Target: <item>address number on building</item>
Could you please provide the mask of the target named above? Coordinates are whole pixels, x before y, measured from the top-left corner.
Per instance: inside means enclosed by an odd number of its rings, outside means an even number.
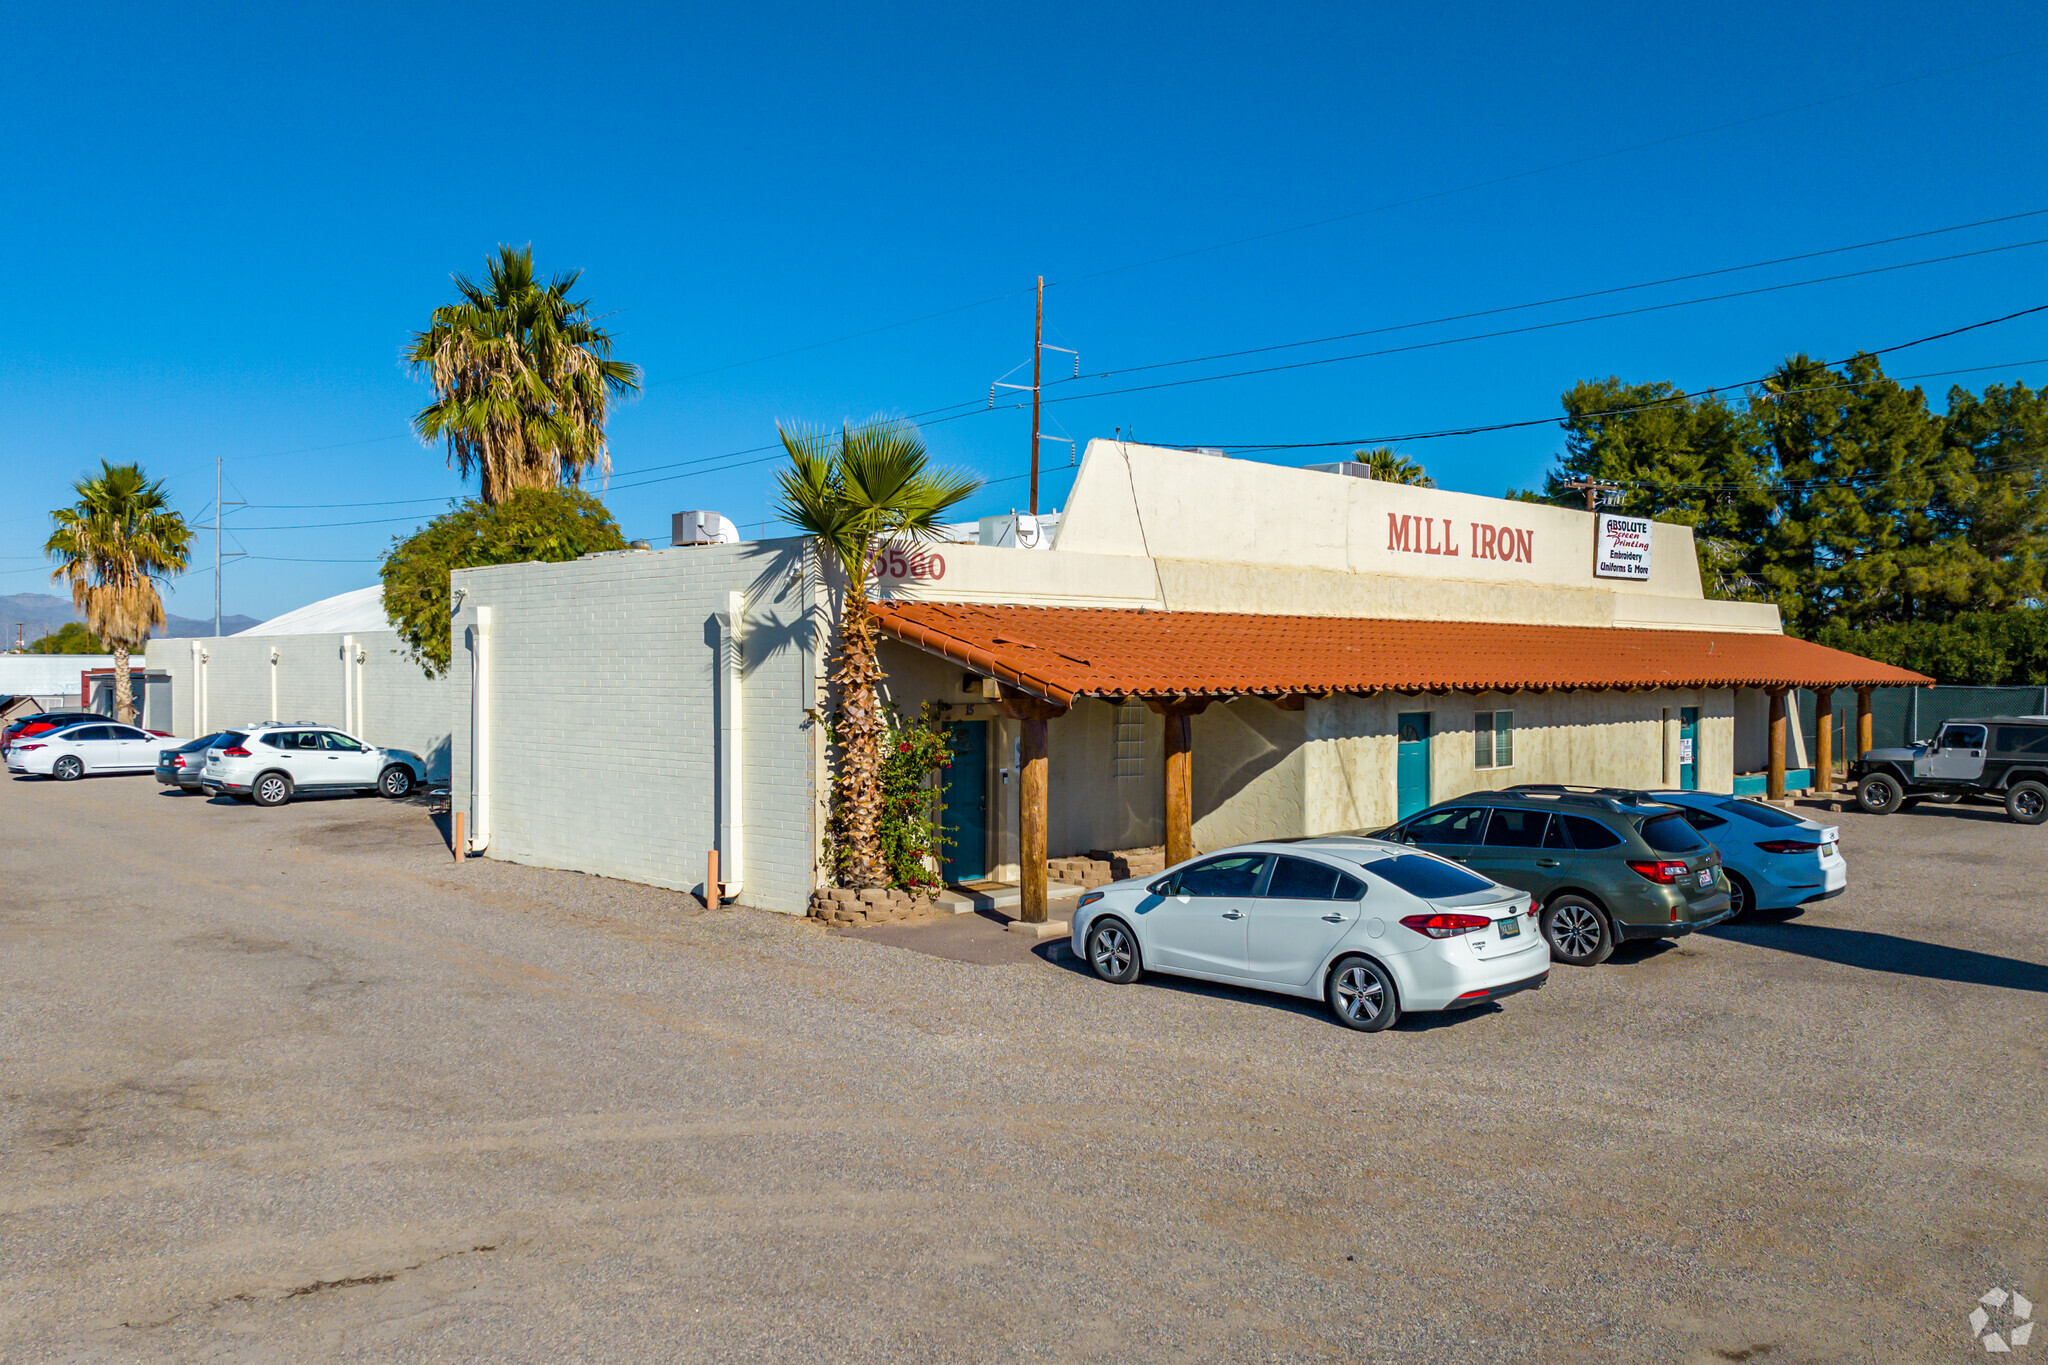
[[[870,565],[871,577],[901,580],[940,580],[945,576],[946,566],[944,558],[941,554],[912,549],[907,551],[900,547],[892,547],[886,550],[875,552]]]

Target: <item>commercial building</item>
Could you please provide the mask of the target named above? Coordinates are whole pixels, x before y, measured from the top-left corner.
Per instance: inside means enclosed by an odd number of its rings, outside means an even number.
[[[937,800],[949,834],[948,879],[1021,882],[1027,909],[1042,907],[1048,857],[1164,844],[1168,858],[1241,840],[1373,827],[1461,792],[1531,781],[1735,790],[1746,777],[1781,792],[1806,761],[1788,690],[1903,686],[1928,678],[1786,637],[1772,605],[1707,600],[1688,528],[1099,439],[1090,443],[1056,530],[1000,519],[969,543],[890,548],[876,566],[887,697],[907,717],[935,704],[959,755]],[[479,849],[491,855],[683,887],[702,886],[708,851],[743,902],[800,912],[817,882],[826,761],[820,726],[831,589],[799,540],[689,546],[457,572],[452,787]]]
[[[410,658],[384,614],[381,587],[371,586],[300,607],[232,636],[152,642],[149,667],[169,680],[169,729],[190,738],[233,726],[273,720],[334,724],[379,746],[409,749],[427,760],[429,781],[446,780],[455,699],[447,677],[431,678]]]

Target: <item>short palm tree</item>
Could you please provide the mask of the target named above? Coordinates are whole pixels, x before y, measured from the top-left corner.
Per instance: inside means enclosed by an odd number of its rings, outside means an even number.
[[[843,855],[839,874],[848,886],[885,886],[888,874],[880,843],[882,742],[887,728],[876,689],[881,679],[876,622],[868,602],[874,551],[898,540],[927,541],[936,535],[939,517],[980,488],[980,480],[957,472],[930,468],[924,441],[912,426],[894,421],[877,420],[835,432],[778,430],[791,464],[778,475],[781,516],[815,539],[821,560],[836,562],[847,580],[829,681],[837,693],[839,764],[834,776],[835,839]]]
[[[157,580],[185,570],[193,533],[180,514],[170,509],[161,481],[148,481],[137,463],[115,467],[102,460],[102,474],[77,481],[78,504],[52,512],[56,525],[44,552],[61,561],[51,580],[69,582],[74,605],[80,609],[89,630],[112,648],[115,657],[117,718],[132,724],[135,712],[128,660],[130,651],[146,644],[151,630],[163,626],[165,618]]]
[[[1430,488],[1437,486],[1421,465],[1385,446],[1369,450],[1361,449],[1353,451],[1352,461],[1367,465],[1372,478],[1379,481]]]
[[[438,397],[413,419],[422,442],[446,441],[451,460],[466,478],[473,468],[480,472],[482,501],[494,505],[520,488],[552,488],[610,470],[605,428],[612,400],[641,386],[638,366],[611,359],[612,337],[589,318],[587,301],[568,298],[581,272],[562,274],[543,285],[535,275],[531,250],[500,246],[483,285],[457,273],[452,278],[464,302],[435,309],[429,329],[415,334],[408,358],[413,370],[427,375]]]

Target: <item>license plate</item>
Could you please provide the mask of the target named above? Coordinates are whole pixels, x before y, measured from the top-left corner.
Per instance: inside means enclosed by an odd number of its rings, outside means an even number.
[[[1704,888],[1710,887],[1713,883],[1714,877],[1713,869],[1709,868],[1698,873],[1697,883],[1699,887]]]
[[[1521,930],[1518,917],[1513,916],[1495,922],[1499,937],[1503,939],[1519,936]]]

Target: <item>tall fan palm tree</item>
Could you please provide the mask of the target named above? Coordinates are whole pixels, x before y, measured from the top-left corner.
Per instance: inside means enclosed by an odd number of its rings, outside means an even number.
[[[132,724],[135,712],[129,668],[129,652],[146,644],[151,630],[163,626],[165,618],[157,580],[185,570],[193,534],[181,515],[170,509],[161,481],[148,481],[137,463],[115,467],[103,460],[101,475],[84,477],[74,485],[80,501],[74,506],[52,511],[55,528],[45,545],[45,553],[61,561],[51,582],[69,582],[74,605],[80,609],[91,632],[112,647],[115,658],[117,719]]]
[[[1427,476],[1423,466],[1385,446],[1369,450],[1361,449],[1353,451],[1352,461],[1367,465],[1374,480],[1430,488],[1436,487],[1433,479]]]
[[[834,432],[777,429],[791,463],[778,475],[781,517],[814,538],[821,558],[837,562],[847,580],[829,679],[838,696],[839,767],[834,775],[835,837],[845,856],[840,874],[849,886],[874,887],[885,885],[888,874],[880,843],[882,741],[887,727],[876,689],[882,675],[877,656],[877,627],[869,602],[872,556],[895,541],[933,539],[941,516],[980,488],[980,480],[958,472],[930,468],[923,438],[908,424],[880,419]]]
[[[483,285],[457,273],[452,278],[464,302],[435,309],[429,329],[415,334],[408,358],[414,372],[426,374],[438,396],[413,419],[422,443],[446,442],[451,461],[466,478],[473,468],[480,471],[482,501],[494,505],[520,488],[552,488],[580,481],[588,473],[606,476],[610,469],[605,429],[611,401],[640,387],[640,368],[611,358],[612,338],[589,318],[587,301],[568,298],[581,272],[564,273],[543,285],[534,273],[532,250],[500,246]]]

